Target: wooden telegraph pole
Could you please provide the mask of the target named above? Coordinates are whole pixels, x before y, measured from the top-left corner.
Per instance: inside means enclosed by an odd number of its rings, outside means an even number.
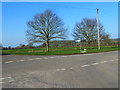
[[[99,26],[100,28],[99,23],[99,18],[98,13],[99,9],[97,7],[96,12],[96,16],[97,24],[98,36],[98,50],[100,50],[100,31]]]

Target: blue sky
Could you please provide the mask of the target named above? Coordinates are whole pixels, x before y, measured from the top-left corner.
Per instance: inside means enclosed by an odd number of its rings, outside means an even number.
[[[14,47],[19,45],[20,44],[27,44],[25,33],[25,32],[27,29],[27,27],[26,22],[32,19],[35,14],[44,12],[44,10],[49,9],[50,9],[56,13],[63,21],[68,29],[68,39],[73,39],[71,35],[75,23],[79,22],[84,18],[88,17],[89,18],[96,18],[96,8],[99,8],[99,15],[100,21],[104,26],[106,30],[106,32],[110,34],[111,36],[111,38],[117,38],[118,36],[118,3],[116,2],[55,2],[38,2],[34,3],[16,2],[3,2],[2,5],[2,40],[3,46],[10,46]],[[65,8],[68,7],[70,8]],[[72,8],[75,7],[77,8]]]

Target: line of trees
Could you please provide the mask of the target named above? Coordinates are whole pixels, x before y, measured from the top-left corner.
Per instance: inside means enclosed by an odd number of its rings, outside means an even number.
[[[67,30],[65,27],[63,22],[62,19],[59,18],[58,15],[53,12],[54,11],[49,10],[45,10],[44,12],[40,14],[36,14],[33,19],[34,20],[31,20],[27,22],[28,30],[26,30],[27,41],[29,42],[29,45],[33,45],[35,43],[42,43],[40,42],[46,43],[46,51],[49,51],[49,44],[51,40],[60,39],[64,39],[66,38]],[[88,45],[90,45],[92,41],[97,41],[97,23],[96,19],[93,19],[85,18],[80,22],[76,23],[74,27],[73,32],[72,34],[75,40],[81,40],[86,41]],[[100,40],[104,40],[108,41],[109,39],[109,34],[106,33],[103,25],[101,23],[100,26]]]

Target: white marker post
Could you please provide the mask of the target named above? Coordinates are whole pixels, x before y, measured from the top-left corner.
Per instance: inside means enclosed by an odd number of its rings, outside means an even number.
[[[76,40],[76,42],[80,42],[80,54],[81,52],[81,40]]]

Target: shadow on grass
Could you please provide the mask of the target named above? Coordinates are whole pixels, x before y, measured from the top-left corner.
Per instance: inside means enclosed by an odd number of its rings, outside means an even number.
[[[9,54],[0,54],[1,55],[11,55]]]

